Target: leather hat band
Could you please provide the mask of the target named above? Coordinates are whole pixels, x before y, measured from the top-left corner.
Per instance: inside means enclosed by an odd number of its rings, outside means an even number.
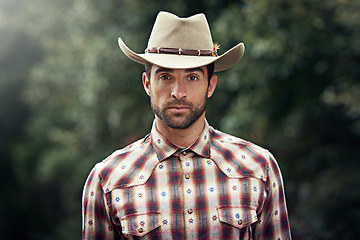
[[[145,53],[149,53],[168,54],[186,55],[197,56],[212,56],[216,57],[218,56],[217,51],[207,50],[195,50],[176,48],[167,48],[157,47],[153,47],[145,50]]]

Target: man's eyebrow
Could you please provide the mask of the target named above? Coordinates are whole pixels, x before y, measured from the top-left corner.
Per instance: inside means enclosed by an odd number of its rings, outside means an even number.
[[[188,73],[199,71],[203,73],[204,75],[204,72],[202,68],[198,67],[197,68],[185,69],[185,72]]]
[[[172,73],[176,70],[167,68],[159,67],[161,68],[157,68],[155,71],[155,75],[156,74],[163,72]],[[188,73],[194,72],[198,71],[203,73],[204,75],[204,72],[202,68],[199,67],[195,68],[185,69],[185,72]]]
[[[175,71],[173,69],[165,68],[159,67],[161,68],[157,68],[155,71],[155,74],[157,74],[161,72],[166,72],[171,73]]]

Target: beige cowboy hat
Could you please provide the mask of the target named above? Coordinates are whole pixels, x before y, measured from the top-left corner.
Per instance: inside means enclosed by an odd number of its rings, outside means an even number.
[[[240,60],[244,52],[244,44],[240,43],[235,46],[220,56],[217,53],[217,48],[213,42],[207,20],[204,14],[199,14],[186,18],[182,18],[170,13],[161,11],[158,15],[154,24],[145,53],[138,54],[129,49],[125,44],[121,37],[118,38],[118,43],[121,49],[127,57],[138,63],[143,64],[147,62],[163,67],[173,69],[183,69],[199,67],[213,63],[215,64],[214,72],[222,71],[232,67],[236,62]]]

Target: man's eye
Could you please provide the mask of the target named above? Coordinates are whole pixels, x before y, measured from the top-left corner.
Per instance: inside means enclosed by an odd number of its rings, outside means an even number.
[[[169,80],[170,78],[170,76],[166,75],[161,75],[159,78],[162,80]]]
[[[196,76],[191,76],[190,75],[189,80],[194,81],[198,79]]]

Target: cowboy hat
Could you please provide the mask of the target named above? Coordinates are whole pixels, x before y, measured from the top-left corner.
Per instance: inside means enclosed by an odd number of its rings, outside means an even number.
[[[244,52],[244,44],[240,43],[235,46],[220,56],[217,53],[217,48],[213,42],[207,20],[204,14],[199,14],[186,18],[181,18],[171,13],[160,11],[157,17],[152,30],[145,53],[138,54],[129,49],[125,44],[121,37],[118,38],[118,43],[121,49],[127,57],[136,62],[143,64],[147,62],[163,67],[173,69],[182,69],[199,67],[213,63],[215,66],[214,71],[216,72],[225,70],[233,66],[242,56]]]

